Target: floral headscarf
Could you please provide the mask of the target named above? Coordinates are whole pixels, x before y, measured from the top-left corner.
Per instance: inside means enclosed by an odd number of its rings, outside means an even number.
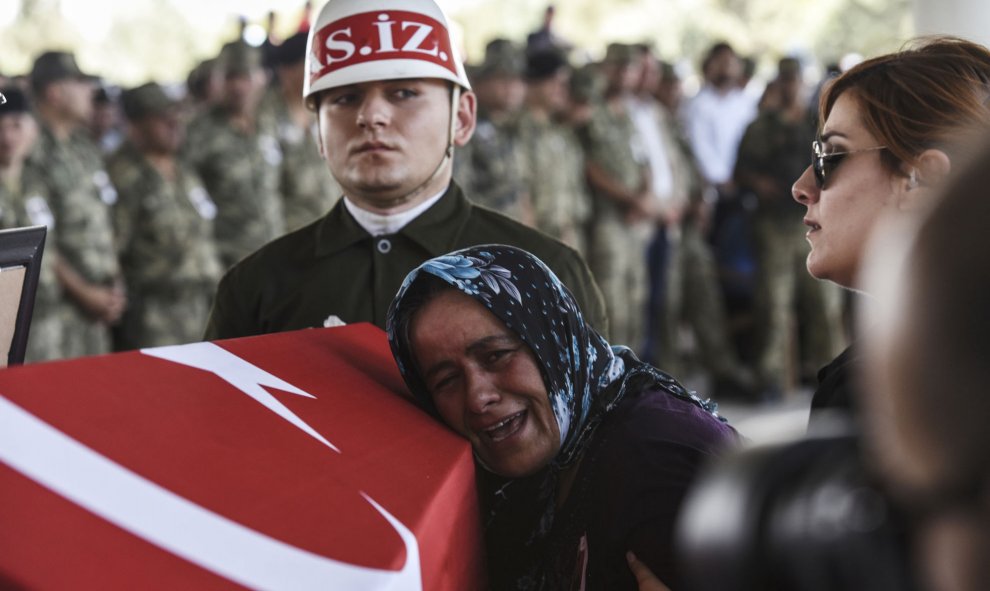
[[[411,390],[424,406],[434,411],[430,394],[417,372],[408,337],[408,325],[413,311],[403,305],[409,294],[415,294],[424,274],[437,277],[483,304],[511,330],[517,333],[530,348],[537,359],[560,431],[561,449],[553,463],[566,467],[578,454],[583,432],[599,393],[623,373],[624,362],[614,355],[607,342],[586,324],[570,292],[540,260],[526,252],[512,247],[489,245],[470,248],[429,260],[408,275],[390,307],[387,324],[390,343],[401,372]]]
[[[494,530],[500,538],[509,530],[518,543],[516,549],[532,557],[540,554],[539,547],[553,523],[554,499],[559,471],[578,459],[604,417],[627,393],[653,387],[692,401],[715,416],[715,405],[700,400],[668,375],[638,360],[626,347],[613,347],[586,322],[570,291],[543,262],[522,249],[503,245],[484,245],[464,249],[426,261],[408,274],[389,309],[386,326],[391,348],[403,378],[421,404],[439,418],[428,390],[417,370],[409,337],[410,318],[428,301],[428,293],[437,278],[480,302],[528,345],[536,357],[559,429],[562,446],[548,468],[534,477],[499,482],[496,490],[480,491],[493,497],[481,501],[491,509],[485,527],[490,542]],[[499,574],[515,580],[522,589],[540,582],[537,561],[530,557],[526,563]],[[510,521],[529,523],[521,529]],[[490,559],[490,566],[499,561]]]

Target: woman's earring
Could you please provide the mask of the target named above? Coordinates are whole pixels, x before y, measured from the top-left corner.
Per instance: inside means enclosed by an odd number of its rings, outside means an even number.
[[[919,185],[917,178],[917,174],[916,169],[912,169],[909,176],[908,185],[908,189],[910,190],[918,187]]]

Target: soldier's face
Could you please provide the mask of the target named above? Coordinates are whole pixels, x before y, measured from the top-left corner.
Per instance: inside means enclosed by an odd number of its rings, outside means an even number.
[[[93,99],[93,83],[84,79],[65,79],[52,83],[51,88],[59,109],[65,117],[79,124],[88,124],[92,116],[94,108]]]
[[[0,165],[5,167],[15,162],[22,161],[30,151],[37,135],[37,127],[32,117],[26,113],[15,113],[0,116]]]
[[[177,108],[161,114],[147,117],[134,127],[140,135],[143,147],[150,152],[160,154],[175,154],[179,149],[184,139],[184,128]]]
[[[521,107],[525,96],[526,86],[524,81],[519,76],[503,75],[498,75],[480,82],[477,89],[479,100],[483,106],[497,112],[514,112]]]
[[[224,79],[224,103],[228,110],[236,114],[244,114],[252,111],[260,99],[265,85],[265,73],[259,69],[254,69],[249,72],[241,73],[228,73]]]
[[[449,82],[432,79],[407,79],[369,82],[330,89],[320,95],[318,109],[320,149],[331,171],[349,198],[374,211],[399,211],[414,191],[425,199],[444,189],[450,178],[450,163],[444,161],[450,123],[451,93]],[[454,144],[459,146],[465,144],[473,133],[476,107],[474,93],[466,92],[460,96],[455,120]],[[442,163],[440,174],[433,174]]]
[[[569,107],[570,101],[569,87],[570,81],[570,71],[563,67],[553,77],[529,84],[529,91],[533,96],[535,102],[553,114],[561,113]]]

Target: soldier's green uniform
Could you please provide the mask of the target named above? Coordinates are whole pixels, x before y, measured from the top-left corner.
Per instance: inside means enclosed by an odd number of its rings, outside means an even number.
[[[483,103],[480,95],[475,132],[468,144],[457,150],[454,161],[454,177],[473,202],[497,211],[518,221],[530,222],[529,199],[524,180],[528,166],[519,147],[520,123],[518,113],[503,112],[495,116]],[[519,80],[524,66],[522,51],[504,39],[496,39],[488,44],[484,61],[477,70],[478,85],[487,80],[492,84],[510,79]]]
[[[255,115],[251,128],[241,128],[233,124],[230,112],[221,104],[200,114],[189,124],[185,152],[186,158],[198,172],[217,207],[214,229],[217,247],[223,267],[227,268],[269,241],[284,233],[285,225],[279,181],[283,156],[275,131],[267,121]],[[220,55],[221,68],[229,74],[248,75],[260,66],[260,54],[245,44],[237,42],[225,45]]]
[[[762,329],[762,350],[759,360],[759,370],[768,388],[782,389],[790,366],[792,323],[796,306],[800,309],[806,337],[801,357],[806,359],[810,372],[829,362],[843,347],[841,320],[841,291],[833,284],[813,278],[806,270],[806,261],[810,248],[805,236],[807,228],[802,224],[805,208],[793,200],[790,193],[791,185],[807,168],[809,147],[816,134],[816,126],[811,118],[794,122],[786,121],[777,111],[769,110],[760,114],[746,130],[739,149],[737,171],[759,174],[776,181],[779,190],[772,194],[758,194],[759,204],[753,226],[758,258],[758,312]]]
[[[454,176],[465,187],[465,191],[475,203],[499,212],[516,220],[524,220],[526,215],[524,203],[528,200],[524,183],[526,164],[518,147],[519,119],[495,123],[484,113],[479,112],[475,132],[470,142],[458,150],[455,157]]]
[[[213,292],[221,274],[220,264],[213,238],[212,220],[216,213],[216,208],[198,177],[185,165],[177,162],[175,179],[165,179],[132,144],[126,143],[111,157],[108,168],[120,195],[114,214],[114,223],[119,246],[119,254],[128,292],[128,306],[117,331],[117,349],[126,349],[186,343],[199,340],[209,314]]]
[[[37,175],[34,167],[23,170],[17,185],[0,184],[0,230],[33,225],[47,226],[46,247],[42,257],[25,358],[25,362],[37,362],[63,358],[63,323],[60,308],[62,304],[61,288],[55,274],[55,245],[56,240],[53,215],[48,202],[45,184]]]
[[[279,178],[279,192],[281,196],[286,230],[291,231],[302,227],[325,215],[342,194],[341,188],[331,174],[317,147],[318,127],[314,117],[308,127],[300,127],[291,117],[283,95],[277,87],[269,89],[262,101],[259,117],[267,122],[262,127],[274,129],[282,155],[282,161]]]
[[[110,287],[121,279],[115,250],[110,207],[116,203],[117,194],[104,167],[98,148],[81,132],[75,133],[67,141],[60,141],[47,129],[43,128],[31,162],[31,173],[44,179],[57,230],[53,244],[60,257],[89,283]],[[106,325],[88,315],[69,295],[64,295],[61,311],[63,322],[63,352],[65,357],[102,354],[111,351],[110,335]]]
[[[325,217],[262,248],[229,271],[221,281],[206,333],[206,339],[238,337],[333,324],[335,318],[347,323],[370,322],[384,328],[387,309],[407,273],[427,259],[468,246],[490,243],[510,244],[529,251],[544,261],[574,294],[585,315],[595,328],[607,335],[607,324],[602,297],[585,263],[575,251],[541,233],[484,208],[472,206],[454,182],[441,199],[395,234],[373,237],[355,221],[341,200]]]
[[[246,132],[231,126],[223,107],[214,107],[190,123],[186,151],[188,160],[198,172],[217,207],[217,215],[214,221],[216,243],[223,267],[228,268],[245,256],[284,232],[284,220],[279,185],[282,155],[274,130],[260,126],[252,132]]]
[[[625,221],[623,209],[611,199],[593,189],[593,222],[591,227],[589,251],[589,265],[602,290],[606,302],[612,335],[612,342],[638,348],[643,344],[645,335],[648,278],[645,253],[653,228],[651,224],[642,222],[630,224]],[[637,148],[638,135],[627,113],[611,110],[604,104],[598,104],[594,108],[589,122],[578,130],[587,160],[594,162],[615,180],[630,190],[642,190],[646,171],[646,164],[641,149]]]
[[[591,213],[591,200],[590,191],[585,181],[584,154],[574,131],[569,127],[551,120],[538,120],[525,111],[520,120],[519,152],[527,163],[526,186],[531,199],[537,228],[569,245],[583,254],[587,254],[587,226]]]
[[[675,167],[685,174],[675,176],[675,181],[683,184],[689,198],[689,206],[679,226],[667,231],[671,238],[668,245],[667,265],[663,300],[659,303],[663,308],[656,338],[658,345],[654,362],[672,375],[686,375],[688,371],[685,358],[679,348],[680,329],[683,323],[691,328],[696,341],[700,364],[718,383],[749,389],[754,387],[752,372],[742,365],[730,342],[726,316],[726,308],[718,282],[716,261],[710,245],[705,237],[699,216],[704,181],[692,160],[692,152],[683,135],[674,122],[668,119],[668,131],[674,144],[670,152]]]

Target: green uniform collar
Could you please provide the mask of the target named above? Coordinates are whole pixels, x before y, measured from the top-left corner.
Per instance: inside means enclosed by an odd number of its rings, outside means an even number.
[[[443,196],[431,207],[401,229],[397,234],[404,236],[421,246],[433,256],[444,254],[451,250],[462,227],[468,221],[472,205],[464,196],[460,188],[452,181]],[[358,242],[372,239],[371,235],[359,225],[340,200],[319,224],[316,234],[316,256],[330,256]]]

